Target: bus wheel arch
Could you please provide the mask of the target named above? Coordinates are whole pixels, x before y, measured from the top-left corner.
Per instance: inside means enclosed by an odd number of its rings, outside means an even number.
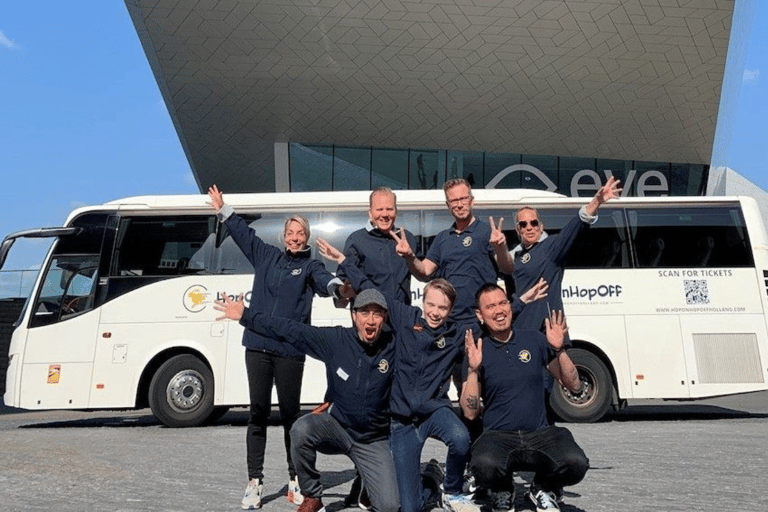
[[[572,393],[556,382],[550,397],[550,405],[557,416],[562,420],[568,422],[581,423],[596,422],[603,418],[612,406],[616,407],[619,401],[614,370],[609,360],[602,351],[589,344],[573,341],[573,347],[568,350],[568,354],[577,368],[583,391],[578,394]]]
[[[168,351],[155,357],[145,369],[139,389],[139,401],[146,400],[154,416],[164,425],[175,428],[199,426],[206,422],[214,412],[214,380],[211,368],[206,359],[198,353],[189,351]]]

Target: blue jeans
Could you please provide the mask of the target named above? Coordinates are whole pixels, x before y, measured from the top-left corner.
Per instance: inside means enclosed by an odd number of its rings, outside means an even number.
[[[423,447],[428,438],[435,438],[447,445],[446,474],[443,484],[444,492],[451,494],[461,493],[462,489],[464,469],[469,458],[471,445],[468,430],[450,407],[441,407],[422,422],[405,424],[393,419],[391,423],[390,442],[400,495],[401,512],[422,512],[429,497],[429,491],[424,488],[420,473],[420,460]]]

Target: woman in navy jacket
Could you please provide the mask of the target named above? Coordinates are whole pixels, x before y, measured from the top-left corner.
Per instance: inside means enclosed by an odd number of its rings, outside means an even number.
[[[217,216],[226,226],[232,238],[255,269],[250,307],[265,314],[289,319],[308,324],[310,320],[312,301],[315,294],[325,297],[332,295],[342,282],[326,270],[322,262],[311,258],[308,243],[310,235],[309,223],[302,216],[292,216],[285,223],[284,237],[285,251],[263,242],[241,217],[235,214],[231,206],[225,204],[217,185],[209,187],[210,204],[217,212]],[[300,396],[305,354],[290,345],[246,328],[242,342],[246,349],[245,359],[249,385],[250,411],[246,440],[249,481],[242,502],[242,509],[255,509],[261,506],[264,458],[266,443],[267,422],[271,411],[271,392],[273,383],[277,391],[280,414],[284,425],[284,436],[289,474],[288,500],[299,505],[302,500],[291,455],[289,431],[300,413]]]

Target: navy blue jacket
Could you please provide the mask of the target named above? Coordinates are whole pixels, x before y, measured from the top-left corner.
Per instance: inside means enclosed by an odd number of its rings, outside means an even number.
[[[395,354],[395,343],[391,333],[383,332],[378,340],[369,346],[362,342],[355,328],[331,327],[315,327],[277,317],[271,317],[251,308],[247,308],[240,323],[250,330],[291,345],[296,349],[324,362],[326,367],[327,389],[326,400],[331,403],[330,413],[346,430],[355,441],[366,443],[383,440],[389,436],[389,403],[393,372],[392,365]]]
[[[424,319],[422,309],[404,304],[388,293],[383,293],[387,300],[388,310],[388,322],[395,333],[397,349],[395,361],[395,371],[390,404],[392,415],[401,422],[418,421],[428,416],[440,407],[450,407],[451,403],[447,396],[448,382],[452,370],[462,352],[465,333],[458,332],[456,323],[449,321],[436,329],[432,329]],[[359,290],[371,287],[370,283],[348,258],[339,267],[344,269],[354,289]]]
[[[371,281],[374,287],[383,293],[387,292],[406,304],[411,304],[411,275],[405,260],[396,253],[395,248],[396,244],[393,238],[372,227],[370,223],[367,227],[354,232],[346,239],[344,254],[349,261],[362,271],[365,277]],[[411,247],[416,251],[417,243],[415,237],[410,231],[405,231],[406,237]],[[346,277],[342,269],[336,272],[338,277]]]
[[[541,330],[544,321],[548,316],[548,310],[563,310],[562,296],[563,262],[574,243],[578,235],[589,227],[589,223],[585,222],[577,215],[563,227],[559,233],[549,236],[526,249],[519,246],[512,251],[514,259],[516,290],[525,291],[530,288],[543,276],[549,286],[548,298],[530,303],[515,319],[515,328]]]
[[[329,296],[328,286],[333,277],[320,261],[311,258],[309,248],[296,256],[263,242],[240,216],[232,213],[225,222],[233,239],[254,268],[254,276],[249,308],[271,315],[294,320],[308,324],[311,320],[312,295]],[[242,343],[248,349],[266,352],[293,359],[304,360],[305,354],[290,345],[279,342],[273,337],[245,330]]]

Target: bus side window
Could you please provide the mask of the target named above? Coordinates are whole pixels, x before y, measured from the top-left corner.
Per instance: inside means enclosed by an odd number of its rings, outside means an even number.
[[[200,274],[207,271],[209,255],[213,245],[215,220],[214,216],[178,216],[146,217],[136,216],[121,219],[114,253],[113,276],[172,276],[190,274]]]
[[[746,267],[753,266],[754,262],[750,252],[744,221],[739,209],[717,206],[703,207],[672,207],[635,209],[627,213],[632,220],[633,242],[637,256],[637,263],[640,268],[666,267],[670,268],[731,267]]]

